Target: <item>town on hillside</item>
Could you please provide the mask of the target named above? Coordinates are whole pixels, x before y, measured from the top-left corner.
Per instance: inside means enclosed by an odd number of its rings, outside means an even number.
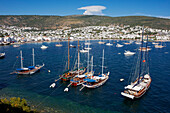
[[[119,25],[99,26],[91,26],[76,28],[64,27],[61,29],[51,30],[47,30],[43,31],[38,29],[39,28],[31,27],[24,27],[10,26],[0,25],[0,45],[6,45],[18,43],[36,42],[51,41],[60,41],[67,40],[69,36],[70,38],[70,40],[78,40],[76,39],[82,40],[89,39],[94,40],[105,39],[109,39],[128,40],[139,40],[141,36],[143,26],[133,26],[133,27],[129,25]],[[161,40],[165,41],[169,41],[170,39],[170,30],[156,29],[150,28],[148,27],[145,29],[147,34],[149,34],[149,39],[152,41],[156,40],[157,41]]]

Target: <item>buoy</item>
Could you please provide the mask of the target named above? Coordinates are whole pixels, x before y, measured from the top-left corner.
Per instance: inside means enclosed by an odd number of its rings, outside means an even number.
[[[120,82],[124,81],[124,79],[120,79]]]
[[[70,89],[66,88],[65,87],[64,92],[68,92],[68,90]]]
[[[52,71],[48,70],[49,73]]]

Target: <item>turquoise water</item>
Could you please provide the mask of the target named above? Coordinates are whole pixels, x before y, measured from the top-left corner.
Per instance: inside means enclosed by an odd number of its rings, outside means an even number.
[[[14,48],[11,46],[0,46],[0,50],[5,51],[6,55],[5,59],[0,59],[0,97],[9,97],[18,96],[27,99],[30,104],[39,110],[43,112],[51,112],[82,113],[86,112],[88,113],[95,112],[100,113],[109,112],[120,112],[133,113],[140,112],[138,113],[149,112],[170,112],[169,108],[170,104],[170,85],[169,81],[170,71],[170,44],[168,41],[165,48],[159,49],[154,48],[150,42],[149,45],[153,49],[149,52],[150,66],[150,74],[152,78],[152,81],[150,89],[147,92],[142,98],[134,100],[127,99],[120,95],[120,92],[124,90],[124,86],[128,84],[128,80],[134,66],[134,62],[137,55],[127,57],[123,54],[125,50],[135,51],[140,46],[135,44],[127,45],[121,48],[116,48],[116,42],[113,46],[99,45],[97,42],[99,41],[91,41],[92,45],[91,44],[92,49],[89,54],[94,57],[94,68],[96,74],[101,73],[101,64],[102,50],[105,49],[105,72],[110,71],[110,77],[108,81],[102,86],[96,89],[83,89],[80,93],[79,90],[82,86],[76,87],[70,87],[68,92],[63,92],[64,88],[70,83],[64,82],[58,82],[56,88],[52,89],[49,88],[49,85],[54,82],[54,80],[58,78],[58,75],[65,71],[66,64],[67,58],[67,42],[62,42],[63,47],[55,47],[56,42],[48,43],[23,44],[18,48]],[[38,73],[28,76],[22,76],[10,75],[9,73],[16,69],[20,67],[20,60],[16,57],[19,56],[19,51],[22,50],[24,59],[24,66],[32,65],[32,48],[35,48],[35,60],[36,64],[40,64],[45,63],[45,67]],[[70,48],[71,66],[72,69],[75,61],[77,57],[77,48]],[[81,63],[86,65],[87,53],[81,53]],[[40,48],[42,44],[48,46],[49,48],[45,50],[41,50]],[[118,80],[123,77],[125,80],[123,83]],[[81,48],[82,48],[84,42],[80,40]],[[77,46],[77,41],[70,43]],[[121,40],[117,43],[123,43]],[[47,70],[51,70],[50,74]]]

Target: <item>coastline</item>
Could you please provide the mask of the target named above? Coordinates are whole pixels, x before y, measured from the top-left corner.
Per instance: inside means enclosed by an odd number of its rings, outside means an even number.
[[[68,41],[68,40],[58,41],[59,40],[55,40],[53,41],[40,41],[34,42],[36,41],[27,42],[23,42],[11,43],[7,45],[0,45],[0,46],[4,46],[17,45],[25,44],[30,43],[43,43],[48,42],[46,43],[57,42],[64,42]],[[138,40],[126,39],[102,39],[102,41],[105,40],[111,40],[116,41],[114,40],[125,41],[136,41]],[[153,41],[148,41],[151,42],[170,42],[170,40],[155,40]],[[87,39],[91,41],[92,40],[101,40],[99,39]],[[75,40],[70,40],[71,41],[77,41],[79,40],[77,39],[73,39]],[[85,39],[81,39],[78,41],[84,41],[85,41]]]

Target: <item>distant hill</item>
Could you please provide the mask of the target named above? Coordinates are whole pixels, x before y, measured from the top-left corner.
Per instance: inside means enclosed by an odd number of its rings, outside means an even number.
[[[37,27],[43,30],[44,29],[55,29],[65,27],[70,27],[74,28],[78,27],[91,26],[106,25],[106,26],[111,24],[128,25],[134,26],[139,25],[143,26],[141,25],[147,26],[152,28],[156,28],[170,30],[170,19],[166,19],[153,17],[141,16],[134,16],[116,17],[101,16],[91,15],[80,15],[62,16],[47,16],[29,15],[1,15],[0,18],[0,25],[10,25],[23,27],[24,26],[33,27]]]

